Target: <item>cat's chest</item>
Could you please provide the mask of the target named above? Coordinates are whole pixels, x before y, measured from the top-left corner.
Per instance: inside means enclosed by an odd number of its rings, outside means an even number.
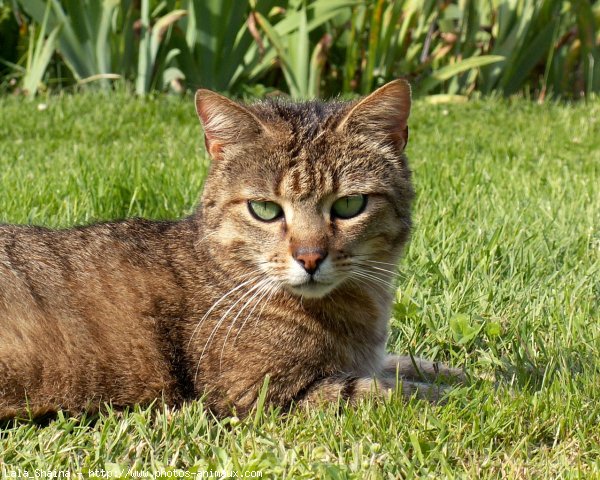
[[[284,403],[292,399],[318,379],[338,375],[361,377],[373,375],[380,370],[383,359],[387,331],[383,317],[356,318],[344,309],[325,312],[308,308],[285,298],[273,299],[263,304],[252,313],[241,314],[230,306],[216,307],[203,320],[204,314],[195,322],[188,339],[191,369],[190,377],[193,381],[195,391],[200,394],[208,390],[214,392],[216,405],[235,405],[242,409],[252,404],[256,394],[267,376],[274,395]]]
[[[371,374],[377,370],[382,360],[387,334],[387,318],[379,311],[377,315],[340,310],[336,312],[307,309],[300,305],[271,302],[262,306],[258,314],[239,315],[228,308],[223,307],[223,312],[208,320],[199,321],[196,329],[192,334],[192,341],[196,346],[196,356],[203,369],[221,371],[225,369],[252,370],[265,373],[271,370],[290,370],[312,368],[324,371],[340,371],[361,374]]]

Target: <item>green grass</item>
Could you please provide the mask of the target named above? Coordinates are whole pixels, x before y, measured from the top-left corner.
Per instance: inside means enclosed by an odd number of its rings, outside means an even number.
[[[173,412],[162,407],[119,413],[109,412],[93,419],[60,417],[46,426],[25,422],[7,425],[0,434],[0,470],[29,469],[88,471],[160,471],[164,469],[262,471],[264,478],[395,478],[399,477],[536,478],[600,478],[600,140],[600,102],[567,106],[486,100],[462,105],[432,106],[417,101],[412,118],[409,148],[418,194],[414,235],[402,265],[389,348],[463,365],[479,381],[453,392],[445,406],[396,399],[378,404],[367,403],[335,413],[335,407],[283,416],[271,411],[240,421],[216,421],[197,403]],[[13,98],[0,99],[0,221],[61,226],[132,215],[160,218],[181,216],[193,210],[206,169],[201,136],[190,99],[134,99],[122,94],[106,96],[88,94],[47,100],[47,110]]]

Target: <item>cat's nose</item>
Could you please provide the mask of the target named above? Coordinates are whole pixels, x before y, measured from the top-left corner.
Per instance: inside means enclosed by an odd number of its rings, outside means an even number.
[[[311,275],[315,273],[319,266],[327,256],[327,252],[323,249],[319,248],[299,248],[294,251],[292,255],[295,260],[304,268],[307,273],[311,274]]]

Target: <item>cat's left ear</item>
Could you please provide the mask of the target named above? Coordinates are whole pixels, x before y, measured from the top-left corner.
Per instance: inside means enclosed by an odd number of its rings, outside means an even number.
[[[403,151],[408,141],[408,121],[411,105],[411,90],[410,85],[405,79],[399,79],[388,83],[360,101],[350,109],[338,125],[337,129],[353,132],[367,133],[375,139],[391,144],[399,151]]]
[[[266,131],[265,125],[249,110],[243,106],[221,95],[206,89],[201,89],[196,92],[195,99],[196,111],[202,124],[204,131],[206,148],[211,157],[215,160],[220,160],[228,149],[255,141],[257,137]]]

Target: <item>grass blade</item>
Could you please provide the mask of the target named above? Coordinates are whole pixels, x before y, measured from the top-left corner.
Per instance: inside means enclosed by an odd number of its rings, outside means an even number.
[[[270,379],[270,376],[267,374],[264,379],[263,384],[260,390],[258,398],[256,404],[256,408],[253,425],[256,428],[259,424],[262,418]]]

